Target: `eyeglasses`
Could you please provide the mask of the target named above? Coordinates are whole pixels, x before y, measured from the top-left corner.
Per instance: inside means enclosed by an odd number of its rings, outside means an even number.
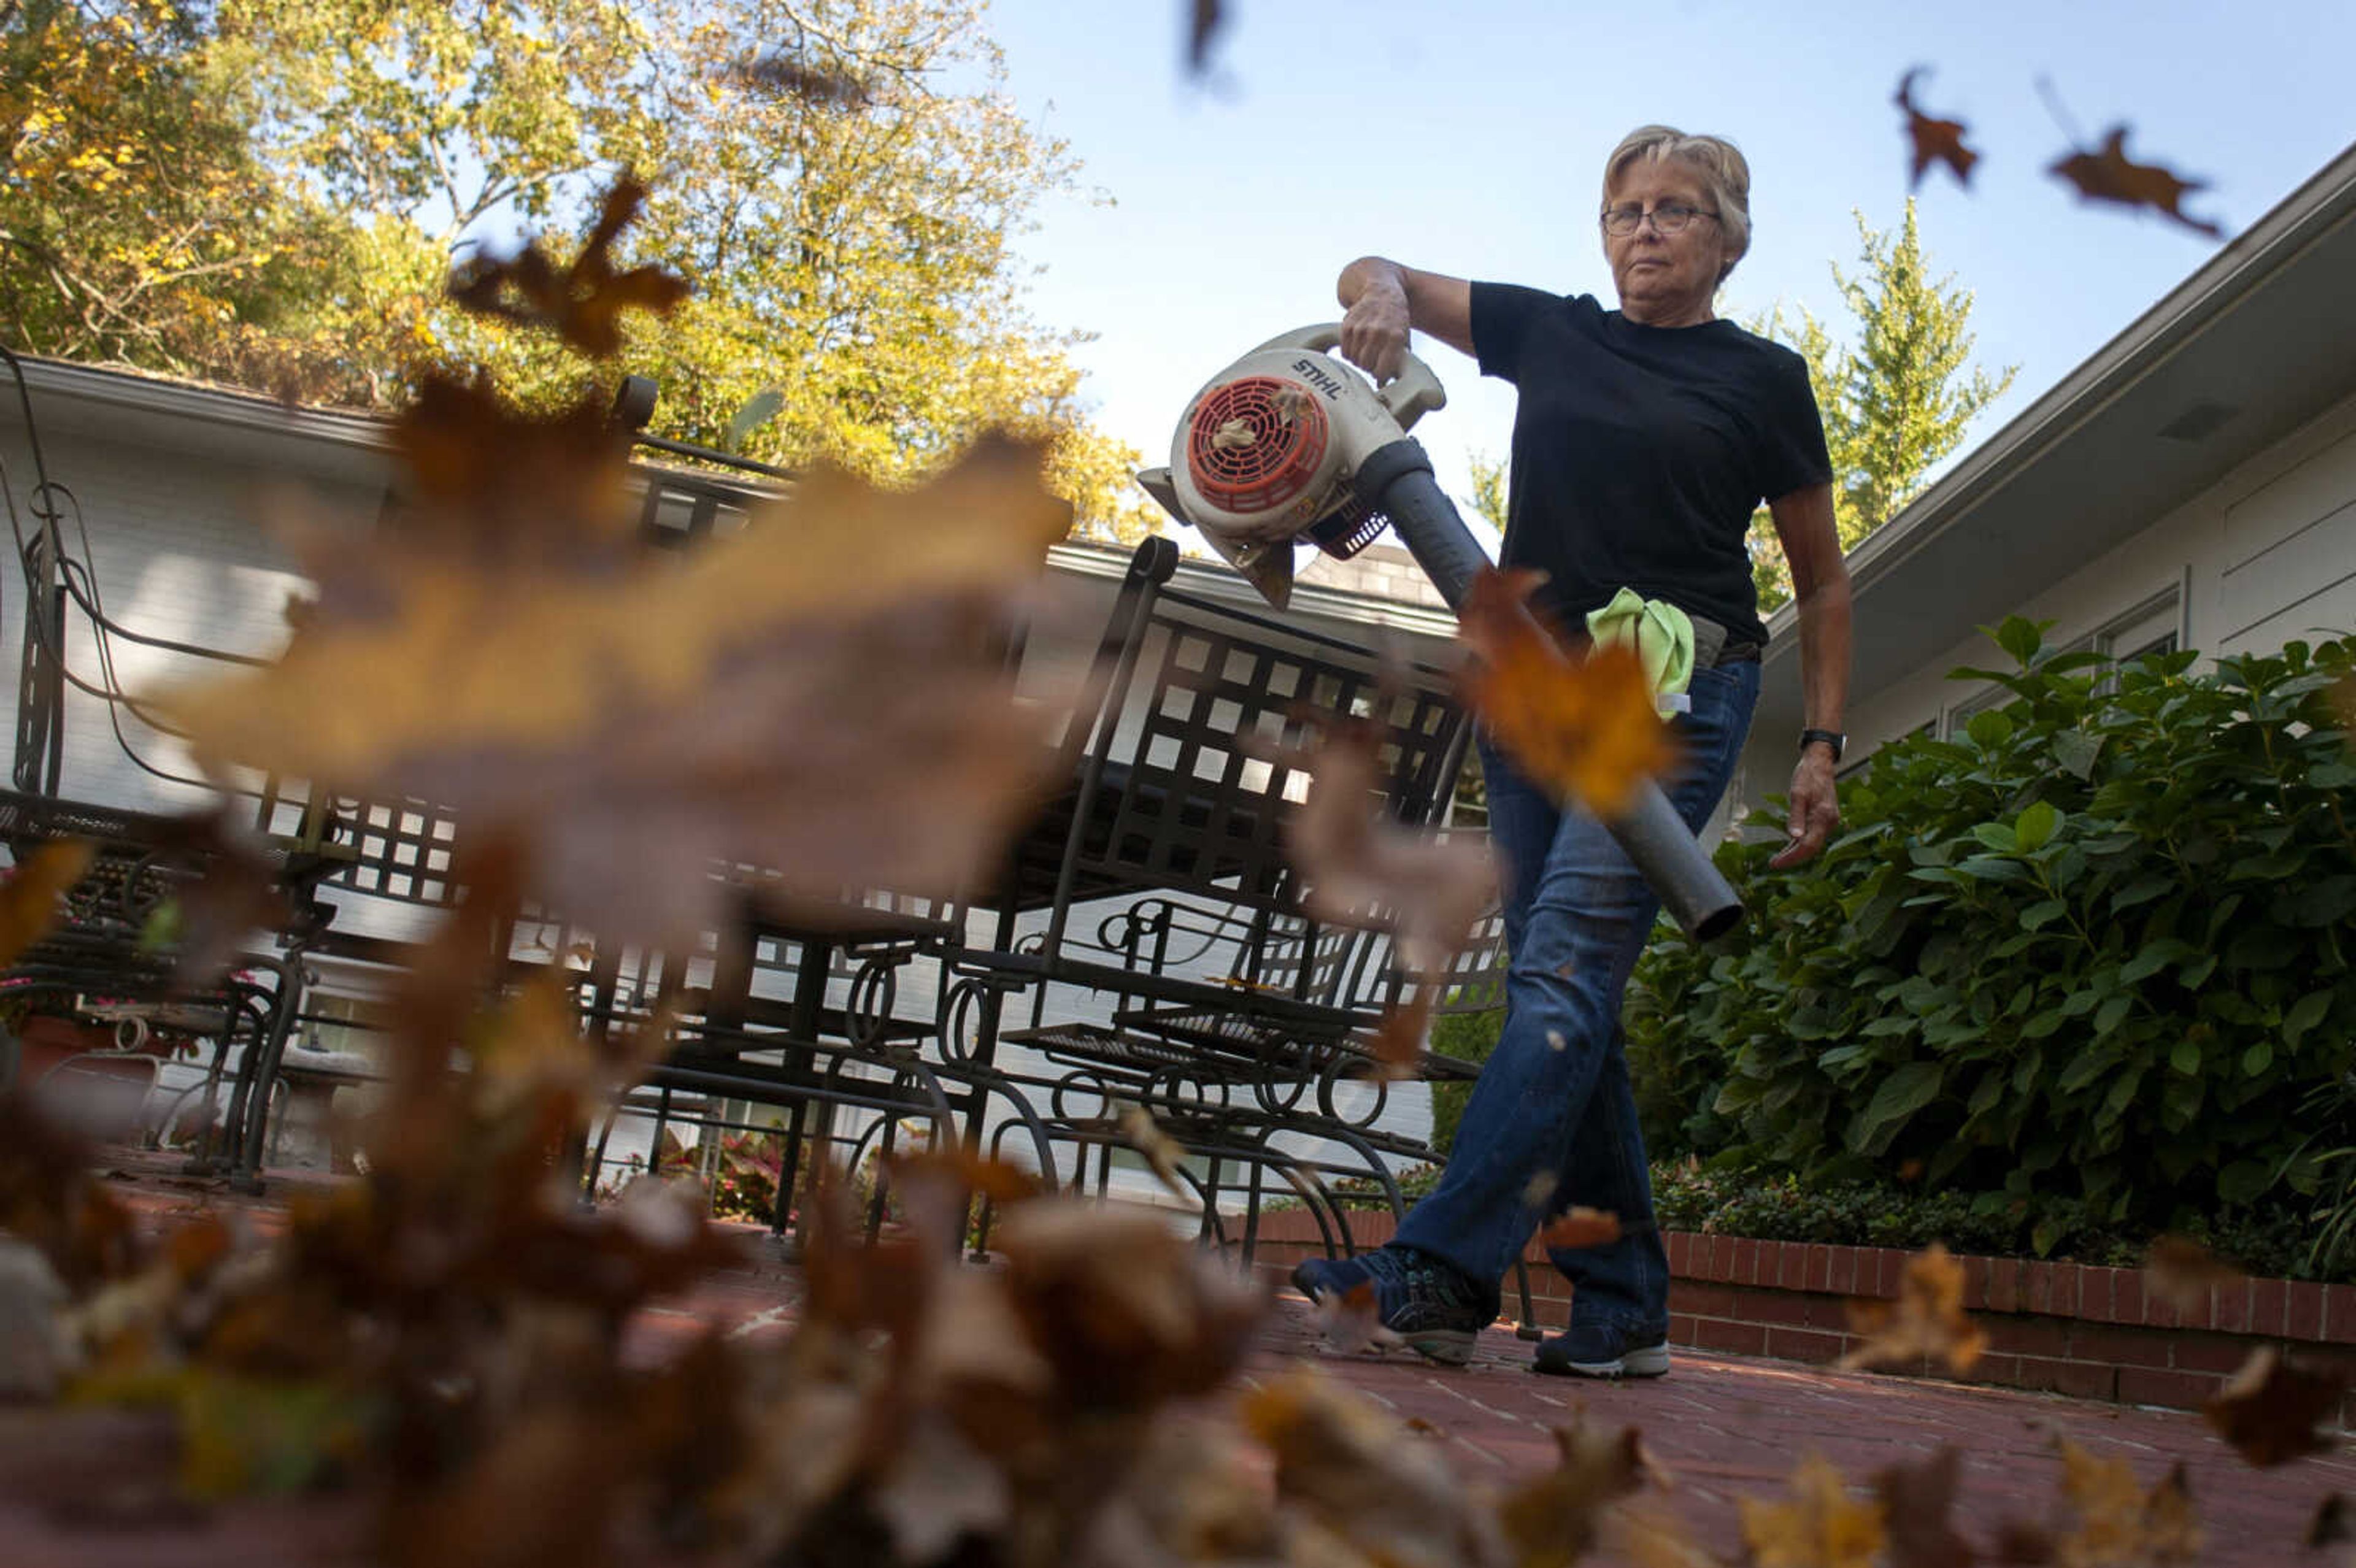
[[[1605,234],[1614,238],[1626,238],[1634,234],[1648,216],[1656,231],[1666,237],[1683,232],[1696,218],[1719,218],[1718,212],[1675,202],[1665,202],[1648,210],[1632,205],[1608,208],[1601,214],[1601,222]]]

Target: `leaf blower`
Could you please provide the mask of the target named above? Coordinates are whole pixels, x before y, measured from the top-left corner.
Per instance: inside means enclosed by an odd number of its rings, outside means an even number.
[[[1422,360],[1407,355],[1402,371],[1379,389],[1330,350],[1341,340],[1338,324],[1296,329],[1268,341],[1218,373],[1194,396],[1176,427],[1170,465],[1139,474],[1140,484],[1179,520],[1194,528],[1278,610],[1289,603],[1296,546],[1304,540],[1340,559],[1355,555],[1391,526],[1451,610],[1459,607],[1473,578],[1490,563],[1436,480],[1427,453],[1405,432],[1422,414],[1445,406],[1445,390]],[[1644,779],[1607,827],[1678,924],[1699,940],[1718,935],[1740,920],[1741,903],[1656,784]]]

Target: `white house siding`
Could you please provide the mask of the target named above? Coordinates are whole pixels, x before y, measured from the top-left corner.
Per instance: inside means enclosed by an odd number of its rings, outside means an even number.
[[[110,618],[142,634],[239,653],[268,655],[282,645],[288,632],[283,607],[304,581],[258,518],[259,473],[197,452],[139,449],[43,429],[42,443],[48,474],[76,499],[87,544],[73,527],[74,507],[66,507],[68,555],[87,560]],[[144,809],[176,810],[209,798],[200,787],[158,778],[137,766],[113,734],[108,702],[74,688],[68,697],[61,788],[67,795]],[[111,637],[112,683],[87,618],[70,608],[67,630],[67,667],[91,684],[144,695],[230,667]],[[166,773],[191,774],[183,747],[118,704],[113,709],[133,749]],[[19,428],[0,431],[19,517],[28,529],[32,467]],[[4,629],[12,672],[23,633],[21,574],[10,571]],[[326,493],[327,505],[347,508],[367,506],[369,498],[347,487]],[[9,681],[6,700],[13,723],[16,686]]]
[[[2021,600],[2017,613],[2052,623],[2048,638],[2063,645],[2094,635],[2172,592],[2177,596],[2180,645],[2211,658],[2356,632],[2356,400],[2348,400],[2232,471],[2225,477],[2076,572]],[[1957,710],[1989,694],[1988,684],[1945,678],[1956,667],[2004,668],[2009,660],[1988,638],[1976,633],[1887,685],[1858,683],[1871,692],[1848,715],[1853,763],[1881,744],[1934,722],[1944,729]],[[1763,755],[1756,739],[1750,758],[1765,792],[1783,787],[1768,772],[1779,764],[1788,777],[1788,747],[1770,737]],[[1860,617],[1874,613],[1869,595],[1858,608]]]

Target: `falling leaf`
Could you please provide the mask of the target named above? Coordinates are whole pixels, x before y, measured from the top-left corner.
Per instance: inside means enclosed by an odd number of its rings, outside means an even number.
[[[2356,737],[2356,673],[2340,677],[2329,690],[2329,699],[2338,715],[2341,730],[2351,737]]]
[[[1757,1568],[1873,1568],[1886,1539],[1884,1503],[1853,1499],[1838,1469],[1813,1454],[1803,1461],[1792,1478],[1792,1498],[1787,1501],[1767,1501],[1750,1497],[1738,1498],[1743,1538]]]
[[[1651,1484],[1666,1486],[1667,1478],[1645,1449],[1637,1427],[1612,1429],[1580,1422],[1553,1429],[1558,1459],[1554,1471],[1509,1490],[1499,1505],[1499,1520],[1520,1568],[1567,1568],[1596,1545],[1601,1516],[1612,1504]]]
[[[2246,1276],[2231,1264],[2215,1257],[2197,1243],[2180,1236],[2164,1235],[2152,1242],[2144,1265],[2147,1286],[2181,1312],[2190,1314],[2206,1308],[2215,1288],[2241,1282]]]
[[[1892,1465],[1874,1477],[1888,1529],[1890,1568],[1970,1568],[1976,1558],[1968,1543],[1956,1532],[1951,1518],[1963,1458],[1959,1450],[1944,1445],[1931,1457],[1917,1463]]]
[[[1538,1232],[1541,1244],[1549,1250],[1575,1251],[1608,1245],[1618,1241],[1623,1232],[1617,1214],[1583,1206],[1573,1206],[1549,1222]]]
[[[1896,1302],[1856,1301],[1849,1306],[1852,1331],[1866,1336],[1868,1341],[1842,1357],[1837,1364],[1842,1370],[1908,1364],[1925,1357],[1938,1359],[1957,1374],[1966,1373],[1987,1346],[1987,1337],[1962,1311],[1964,1267],[1935,1242],[1929,1249],[1908,1259],[1901,1275],[1900,1296]]]
[[[2148,207],[2190,229],[2214,239],[2222,239],[2223,229],[2217,222],[2190,217],[2179,209],[2183,196],[2205,188],[2203,182],[2185,180],[2163,165],[2136,164],[2126,157],[2124,148],[2129,128],[2123,124],[2111,128],[2099,152],[2075,150],[2051,165],[2048,172],[2073,186],[2084,200],[2111,202],[2130,207]]]
[[[598,358],[612,357],[621,345],[620,318],[625,310],[642,309],[666,315],[691,293],[686,280],[650,264],[616,272],[609,253],[616,239],[633,222],[648,192],[642,183],[626,175],[606,190],[597,221],[570,266],[559,270],[534,239],[514,256],[502,261],[477,259],[454,272],[447,289],[452,299],[472,312],[551,331],[575,351]]]
[[[866,85],[847,72],[817,65],[786,52],[765,54],[740,68],[737,78],[747,85],[767,92],[801,100],[823,107],[843,110],[865,109],[873,101]]]
[[[1576,797],[1599,815],[1609,816],[1623,806],[1639,780],[1665,771],[1675,755],[1670,731],[1661,720],[1640,658],[1632,648],[1614,645],[1575,661],[1534,612],[1529,597],[1544,577],[1537,572],[1483,571],[1470,587],[1460,614],[1459,638],[1476,656],[1461,678],[1464,698],[1496,741],[1531,779]]]
[[[2242,1369],[2202,1407],[2206,1421],[2251,1464],[2263,1469],[2331,1448],[2333,1440],[2317,1432],[2318,1424],[2338,1415],[2346,1379],[2292,1366],[2270,1345],[2254,1349]]]
[[[1287,826],[1289,853],[1308,885],[1303,906],[1314,916],[1345,925],[1375,925],[1395,931],[1398,965],[1416,977],[1435,977],[1468,939],[1474,923],[1498,899],[1497,864],[1485,838],[1444,838],[1402,827],[1387,814],[1379,757],[1384,730],[1370,720],[1334,722],[1303,762],[1314,777],[1307,797]]]
[[[1167,1134],[1143,1106],[1133,1104],[1123,1107],[1119,1120],[1122,1138],[1146,1159],[1148,1165],[1163,1188],[1190,1206],[1197,1202],[1194,1193],[1183,1182],[1179,1173],[1184,1163],[1185,1152],[1182,1145]]]
[[[744,403],[729,420],[722,444],[722,450],[732,453],[740,452],[750,434],[777,414],[785,407],[786,400],[784,393],[776,388],[767,388],[756,393]]]
[[[1912,92],[1916,77],[1928,75],[1928,68],[1915,66],[1902,76],[1894,101],[1907,114],[1907,130],[1912,150],[1911,187],[1918,187],[1925,169],[1935,161],[1949,166],[1960,184],[1968,186],[1971,170],[1980,155],[1963,143],[1968,128],[1959,121],[1932,117],[1913,102]]]
[[[1378,1294],[1372,1281],[1363,1281],[1345,1291],[1323,1295],[1315,1303],[1319,1329],[1329,1351],[1346,1358],[1395,1342],[1396,1338],[1381,1322]]]
[[[1436,999],[1432,985],[1420,986],[1405,1000],[1389,1009],[1380,1021],[1367,1047],[1377,1076],[1393,1081],[1415,1078],[1422,1057]]]
[[[59,915],[59,901],[85,873],[95,855],[95,847],[83,841],[66,841],[44,845],[18,862],[0,887],[0,965],[10,965],[51,928]]]
[[[1188,10],[1186,58],[1189,71],[1200,78],[1208,69],[1211,46],[1216,34],[1222,29],[1226,18],[1222,0],[1186,0]]]
[[[906,492],[877,491],[839,474],[814,474],[740,535],[709,544],[687,562],[642,555],[619,571],[595,543],[583,570],[487,566],[401,543],[344,548],[344,572],[369,571],[383,611],[320,612],[276,666],[165,699],[209,766],[253,765],[369,799],[434,799],[480,836],[509,835],[525,853],[535,901],[608,936],[662,943],[709,928],[727,891],[712,872],[722,864],[771,868],[770,896],[832,906],[846,888],[884,886],[913,894],[952,892],[991,868],[1044,787],[1052,703],[1018,707],[1000,638],[1024,602],[1045,547],[1066,530],[1069,508],[1041,489],[1038,449],[988,442],[929,485]]]

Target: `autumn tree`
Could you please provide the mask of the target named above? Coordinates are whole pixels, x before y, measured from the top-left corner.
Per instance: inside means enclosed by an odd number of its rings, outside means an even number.
[[[13,347],[50,356],[127,362],[175,373],[268,379],[255,339],[284,325],[337,237],[311,205],[283,191],[252,149],[233,84],[224,80],[186,8],[165,0],[28,0],[0,9],[0,320]]]
[[[1930,469],[1961,445],[1973,417],[2011,386],[2017,366],[1992,372],[1971,364],[1974,337],[1968,327],[1974,296],[1949,275],[1933,277],[1922,246],[1914,204],[1910,197],[1897,231],[1877,230],[1858,212],[1861,270],[1852,276],[1835,264],[1832,275],[1854,326],[1854,346],[1838,341],[1821,321],[1802,306],[1794,324],[1777,308],[1753,328],[1787,344],[1806,358],[1831,457],[1837,528],[1844,549],[1851,548],[1896,514],[1920,490]],[[1762,507],[1751,523],[1750,547],[1763,610],[1791,598],[1790,577],[1768,513]]]
[[[220,0],[200,7],[152,0],[39,0],[5,20],[5,48],[44,63],[21,95],[54,144],[0,191],[0,228],[56,251],[65,274],[131,272],[103,294],[134,302],[136,325],[101,333],[87,325],[90,289],[5,300],[20,342],[37,349],[240,382],[308,400],[376,408],[397,405],[419,363],[484,363],[528,403],[570,395],[579,372],[538,338],[458,312],[442,293],[453,263],[512,247],[524,231],[579,229],[603,187],[627,168],[655,189],[631,248],[691,273],[698,292],[658,330],[639,334],[621,368],[653,377],[663,389],[655,430],[793,467],[826,459],[882,480],[909,480],[991,427],[1055,437],[1055,479],[1094,532],[1133,537],[1151,525],[1130,477],[1138,454],[1088,428],[1069,351],[1077,340],[1033,320],[1017,243],[1044,200],[1078,192],[1076,160],[1015,111],[977,0]],[[125,166],[106,225],[63,209],[50,169],[81,161]],[[104,46],[90,69],[48,68],[67,35]],[[37,271],[15,268],[11,287],[36,295]]]

